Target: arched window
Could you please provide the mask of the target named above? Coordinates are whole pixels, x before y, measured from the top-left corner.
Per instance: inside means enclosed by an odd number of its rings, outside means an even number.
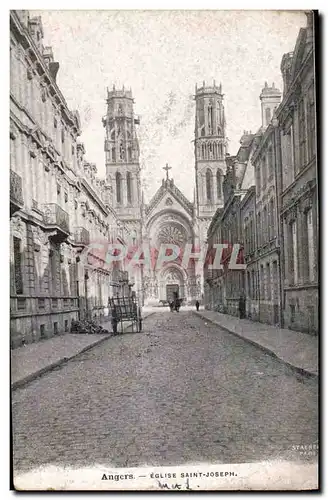
[[[118,171],[116,174],[116,195],[117,203],[121,203],[122,201],[122,180],[121,175]]]
[[[116,151],[114,146],[112,149],[112,161],[115,162],[116,162]]]
[[[204,160],[205,156],[205,144],[202,144],[202,157]]]
[[[111,133],[111,140],[114,141],[115,141],[115,128]]]
[[[218,168],[216,175],[217,185],[217,198],[220,199],[221,199],[222,195],[222,179],[221,172]]]
[[[265,113],[266,121],[266,125],[269,125],[271,117],[271,112],[270,108],[266,108]]]
[[[211,103],[208,107],[208,121],[209,131],[212,135],[213,127],[213,108]]]
[[[132,188],[131,173],[129,172],[128,171],[126,179],[127,181],[127,199],[128,203],[132,203]]]
[[[212,174],[210,170],[211,169],[207,169],[206,174],[206,197],[208,201],[212,201]]]

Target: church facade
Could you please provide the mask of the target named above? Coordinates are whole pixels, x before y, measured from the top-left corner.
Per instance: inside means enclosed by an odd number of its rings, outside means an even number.
[[[140,181],[139,149],[136,128],[139,122],[133,111],[133,99],[131,90],[113,88],[107,95],[107,113],[103,121],[106,131],[105,147],[107,183],[112,187],[112,205],[120,218],[129,229],[133,237],[133,245],[141,247],[149,257],[148,262],[142,266],[134,267],[134,277],[135,289],[143,304],[156,304],[171,300],[175,292],[184,300],[184,304],[193,303],[197,300],[202,300],[204,291],[203,272],[203,262],[191,257],[198,253],[206,241],[208,228],[217,209],[223,206],[222,182],[226,169],[226,152],[225,119],[222,89],[221,85],[206,86],[205,81],[202,87],[195,89],[195,134],[194,138],[195,176],[194,200],[188,200],[169,175],[170,167],[165,166],[166,176],[158,190],[147,204],[145,204]],[[180,249],[175,258],[169,256],[171,247]]]

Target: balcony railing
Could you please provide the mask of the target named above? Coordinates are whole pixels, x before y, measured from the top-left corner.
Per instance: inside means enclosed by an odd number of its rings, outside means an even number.
[[[75,243],[86,246],[90,244],[90,238],[89,231],[82,227],[78,227],[75,232],[74,235],[74,239]]]
[[[23,193],[22,184],[22,178],[15,172],[11,170],[10,171],[10,201],[12,210],[10,211],[14,212],[20,210],[24,205]]]
[[[60,230],[68,234],[69,232],[69,217],[67,212],[63,210],[60,206],[54,203],[44,205],[44,222],[49,225],[53,226],[57,226]]]

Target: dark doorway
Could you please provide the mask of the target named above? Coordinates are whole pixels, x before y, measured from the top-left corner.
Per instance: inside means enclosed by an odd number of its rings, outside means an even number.
[[[166,285],[166,299],[168,302],[172,302],[175,298],[179,298],[179,285],[177,284],[168,284],[170,285]]]

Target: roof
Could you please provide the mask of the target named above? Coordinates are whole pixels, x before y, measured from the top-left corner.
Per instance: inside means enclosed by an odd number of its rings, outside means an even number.
[[[189,201],[175,184],[173,179],[163,179],[162,184],[146,206],[145,209],[146,216],[148,216],[150,213],[168,192],[169,193],[176,198],[179,203],[186,209],[186,211],[192,214],[194,208],[194,204]]]

